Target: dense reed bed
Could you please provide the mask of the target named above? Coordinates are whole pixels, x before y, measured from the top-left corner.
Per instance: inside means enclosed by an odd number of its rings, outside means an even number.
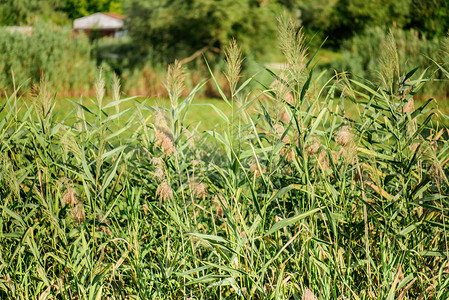
[[[97,94],[93,106],[85,106],[86,100],[73,100],[73,110],[64,112],[63,121],[56,121],[53,98],[42,81],[33,105],[25,106],[14,92],[1,108],[0,137],[0,297],[4,299],[443,299],[449,298],[448,231],[449,215],[448,166],[449,156],[448,129],[438,123],[446,117],[437,110],[432,99],[415,108],[413,98],[428,80],[421,69],[403,70],[399,67],[393,34],[388,37],[380,63],[383,71],[378,83],[351,79],[344,74],[338,74],[319,85],[322,79],[312,77],[313,54],[308,54],[301,34],[290,19],[280,20],[281,49],[287,60],[286,68],[278,73],[266,70],[273,78],[273,85],[248,92],[244,89],[253,79],[240,77],[242,58],[234,40],[227,49],[227,87],[216,86],[229,109],[227,113],[212,105],[204,105],[204,109],[217,111],[226,126],[201,132],[189,120],[189,108],[206,82],[199,83],[184,99],[184,73],[179,62],[170,67],[164,84],[170,98],[170,107],[150,107],[131,98],[121,99],[119,79],[115,79],[112,91],[114,101],[104,104],[105,84],[101,71],[96,81]],[[344,104],[348,98],[355,102],[359,114],[356,119],[346,116]],[[134,102],[134,106],[123,109],[124,102]],[[435,62],[446,75],[445,66]]]

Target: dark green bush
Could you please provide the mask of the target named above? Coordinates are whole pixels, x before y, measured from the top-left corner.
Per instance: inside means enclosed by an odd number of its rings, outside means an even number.
[[[434,96],[446,98],[449,92],[449,88],[446,82],[438,80],[443,78],[441,73],[437,72],[434,77],[432,73],[436,71],[436,66],[429,57],[439,60],[436,55],[440,50],[442,46],[442,41],[436,38],[432,39],[427,39],[414,30],[405,30],[394,28],[391,31],[395,39],[399,60],[399,66],[401,75],[405,71],[419,66],[422,70],[427,69],[426,76],[435,78],[437,80],[425,86],[422,92],[422,97]],[[336,68],[340,71],[347,71],[360,77],[366,78],[376,81],[379,77],[380,68],[379,59],[382,50],[388,35],[388,31],[378,27],[366,30],[362,35],[358,35],[344,43],[341,52],[342,58],[336,62]],[[444,59],[440,57],[440,60]]]
[[[48,86],[52,90],[64,94],[84,93],[88,91],[95,76],[96,68],[96,62],[91,57],[91,46],[87,38],[81,35],[74,36],[70,29],[52,27],[45,24],[37,24],[30,35],[19,32],[12,32],[4,28],[0,29],[0,89],[11,92],[13,88],[13,81],[12,70],[14,74],[16,86],[21,85],[21,92],[26,93],[32,92],[34,86],[45,76]]]

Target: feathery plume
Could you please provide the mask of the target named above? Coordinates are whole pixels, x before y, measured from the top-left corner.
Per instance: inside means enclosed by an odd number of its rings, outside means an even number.
[[[409,123],[408,123],[406,127],[410,137],[414,135],[417,130],[417,121],[415,116]],[[408,102],[407,102],[403,108],[403,113],[407,113],[412,114],[415,110],[413,97],[411,97]],[[414,152],[417,148],[419,143],[413,143],[415,144],[410,145],[410,149]],[[418,140],[418,137],[414,138]]]
[[[304,79],[304,71],[306,70],[307,54],[307,48],[305,45],[304,32],[303,34],[302,28],[297,31],[297,25],[295,21],[284,12],[283,16],[278,19],[279,26],[280,46],[282,52],[287,59],[288,67],[293,74],[293,78],[297,83],[301,83]]]
[[[11,191],[19,198],[20,198],[20,188],[18,180],[15,174],[14,168],[12,162],[8,156],[7,154],[0,153],[0,181],[3,180]]]
[[[284,160],[291,161],[293,160],[294,151],[291,147],[290,145],[290,141],[288,141],[284,147],[283,146],[280,152],[280,155],[286,159]],[[286,142],[284,141],[283,141],[284,143]]]
[[[52,109],[53,105],[53,100],[54,98],[47,88],[47,81],[45,76],[43,76],[40,80],[36,90],[34,91],[36,98],[35,103],[37,103],[37,109],[39,113],[43,119],[47,119]]]
[[[159,197],[159,201],[162,205],[162,202],[165,202],[170,199],[173,195],[173,191],[171,187],[168,183],[167,181],[163,181],[158,187],[156,191],[156,197]]]
[[[71,152],[78,161],[81,162],[82,158],[83,155],[81,150],[70,130],[67,130],[63,135],[60,140],[60,142],[64,148],[65,151],[70,152]],[[64,130],[65,129],[60,130],[63,132]]]
[[[161,148],[166,156],[169,156],[175,152],[175,147],[173,137],[173,135],[169,132],[165,130],[156,127],[155,129],[155,133],[156,141],[155,145]]]
[[[335,137],[337,144],[344,146],[346,146],[353,142],[352,134],[351,133],[349,129],[351,127],[347,126],[343,126],[336,132]]]
[[[195,183],[194,193],[197,198],[205,200],[205,199],[207,195],[207,186],[203,181],[202,183],[196,184]]]
[[[222,204],[222,202],[226,209],[228,209],[227,205],[224,198],[222,194],[216,194],[213,199],[213,202],[215,205],[217,215],[222,218],[224,217],[224,212]]]
[[[294,104],[293,97],[289,87],[288,88],[289,80],[289,79],[285,72],[286,71],[281,71],[278,75],[277,73],[277,78],[274,80],[270,86],[274,93],[277,101],[284,103]]]
[[[184,90],[185,74],[182,68],[182,65],[177,59],[173,64],[168,67],[168,71],[166,79],[164,85],[169,95],[170,101],[172,107],[177,107],[177,102],[183,91]]]
[[[320,169],[324,172],[329,169],[329,162],[327,154],[325,150],[323,149],[322,149],[319,154],[318,157],[318,161]]]
[[[81,202],[77,202],[74,207],[72,207],[71,211],[71,215],[74,220],[79,224],[81,224],[85,219],[85,210],[83,205]]]
[[[349,81],[349,73],[345,72],[344,72],[340,74],[337,74],[337,76],[339,75],[341,76],[340,80],[342,88],[342,96],[340,97],[346,97],[346,96],[350,98],[355,99],[356,97],[354,90],[351,85]]]
[[[303,294],[302,299],[303,300],[317,300],[317,299],[313,293],[310,289],[306,288]]]
[[[97,78],[95,83],[96,95],[97,103],[100,108],[102,107],[102,104],[105,93],[105,81],[103,77],[103,72],[101,66],[99,69]]]
[[[357,158],[357,152],[353,134],[350,131],[350,127],[346,125],[340,128],[335,135],[335,139],[337,143],[338,144],[342,146],[342,148],[339,153],[339,156],[342,156],[345,160],[345,162],[349,164],[353,164],[356,162]]]
[[[313,138],[311,145],[307,146],[305,150],[306,150],[306,152],[309,156],[313,156],[317,154],[319,149],[320,145],[319,141],[315,138],[314,140]]]
[[[155,116],[155,126],[154,124],[156,142],[155,145],[161,148],[166,156],[169,156],[175,152],[174,138],[173,135],[168,127],[166,118],[161,111],[156,111]]]
[[[120,79],[114,72],[113,76],[112,93],[112,97],[113,101],[117,101],[120,100],[120,87],[121,89],[120,83]],[[116,104],[115,109],[116,109],[116,113],[119,113],[120,109],[118,104]]]
[[[165,179],[164,164],[161,158],[159,157],[154,157],[151,159],[151,163],[156,166],[155,173],[154,171],[154,175],[158,180],[162,181]]]
[[[66,188],[63,198],[63,202],[73,207],[78,203],[78,201],[76,195],[75,190],[73,187],[73,185],[70,186]]]
[[[236,39],[231,39],[229,46],[225,49],[226,63],[227,61],[225,75],[229,83],[232,96],[234,94],[238,81],[240,77],[241,67],[243,60],[241,56],[241,51],[237,44]]]
[[[415,109],[414,104],[414,100],[412,96],[403,108],[403,113],[413,113]]]
[[[274,134],[276,138],[276,139],[280,140],[285,131],[285,129],[283,125],[279,123],[278,123],[273,126]]]
[[[337,164],[339,160],[339,156],[340,156],[338,151],[331,151],[332,160],[334,164]]]
[[[384,86],[384,88],[393,93],[394,89],[395,81],[399,80],[399,59],[397,51],[396,42],[393,34],[391,30],[390,30],[384,43],[381,48],[382,49],[379,61],[380,67],[379,77],[381,82]]]
[[[78,106],[76,112],[76,117],[78,120],[76,123],[76,130],[77,128],[78,132],[82,132],[84,128],[87,128],[84,126],[85,122],[85,117],[84,112],[81,106]],[[79,101],[79,104],[83,105],[82,100],[82,96]]]
[[[63,197],[62,201],[66,204],[71,206],[70,212],[70,216],[80,225],[85,219],[85,211],[83,203],[80,201],[76,195],[76,192],[72,181],[68,178],[64,177],[57,181],[60,188],[60,190],[64,190]]]

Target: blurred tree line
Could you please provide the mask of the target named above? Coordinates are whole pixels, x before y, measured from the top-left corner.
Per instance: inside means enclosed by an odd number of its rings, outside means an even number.
[[[116,40],[99,40],[92,43],[91,54],[87,59],[96,60],[97,65],[106,65],[118,74],[134,80],[143,77],[148,81],[151,76],[148,70],[171,62],[176,58],[189,62],[204,54],[212,65],[219,65],[223,55],[221,50],[234,36],[247,59],[244,64],[246,68],[253,62],[279,62],[280,54],[277,45],[276,18],[285,11],[293,17],[299,26],[303,26],[311,51],[315,50],[326,39],[324,46],[334,52],[340,51],[353,52],[356,43],[370,45],[373,41],[362,41],[363,37],[372,38],[373,28],[381,28],[385,32],[391,27],[406,31],[412,29],[419,35],[418,39],[425,39],[424,43],[437,43],[441,37],[446,36],[449,25],[449,0],[330,0],[326,1],[314,0],[45,0],[0,0],[0,25],[6,26],[17,25],[30,25],[41,22],[70,27],[74,18],[85,16],[97,12],[114,12],[124,14],[128,34],[127,38]],[[360,57],[360,68],[368,65],[366,57]],[[189,67],[198,69],[198,64],[192,63]],[[328,68],[337,68],[337,63]],[[9,70],[0,70],[9,74]]]
[[[276,24],[272,21],[284,10],[289,11],[304,27],[309,36],[315,36],[314,43],[319,44],[324,38],[328,37],[327,47],[338,49],[342,41],[349,39],[369,28],[378,26],[385,27],[394,26],[401,29],[413,28],[429,38],[446,35],[449,25],[449,0],[331,0],[327,1],[311,0],[45,0],[0,0],[0,25],[24,25],[40,21],[48,21],[59,25],[70,24],[73,19],[101,11],[123,13],[127,16],[127,26],[134,45],[145,52],[151,49],[163,57],[185,56],[205,47],[220,49],[231,37],[235,37],[245,52],[262,58],[273,48],[271,44],[276,38]]]
[[[156,0],[152,1],[142,0],[127,0],[124,8],[127,14],[127,23],[132,40],[143,48],[154,47],[158,52],[172,57],[174,53],[179,54],[183,52],[191,53],[206,46],[219,48],[232,37],[236,37],[245,52],[250,52],[259,57],[272,49],[272,42],[276,40],[276,34],[274,18],[284,10],[289,11],[304,27],[309,37],[314,37],[313,45],[319,44],[328,36],[326,46],[337,50],[343,41],[362,33],[369,28],[378,27],[395,27],[401,29],[413,28],[427,37],[444,36],[449,28],[449,0],[336,0],[323,1],[315,0]]]
[[[409,29],[413,28],[424,35],[429,38],[446,35],[449,28],[449,1],[445,0],[372,0],[368,1],[362,0],[344,0],[316,1],[298,0],[298,7],[302,13],[301,18],[305,28],[309,33],[316,32],[320,34],[322,38],[328,36],[330,45],[334,48],[339,48],[341,41],[351,38],[358,34],[362,33],[369,28],[378,27],[395,27],[401,29]]]
[[[9,26],[16,25],[27,25],[39,21],[47,21],[59,25],[64,25],[71,24],[72,19],[88,15],[99,11],[106,12],[111,12],[122,13],[121,0],[0,0],[0,25],[5,25]]]

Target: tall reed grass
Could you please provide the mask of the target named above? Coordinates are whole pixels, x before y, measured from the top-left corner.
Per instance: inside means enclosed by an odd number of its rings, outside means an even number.
[[[245,89],[253,78],[241,78],[240,69],[242,59],[237,43],[231,42],[227,53],[229,94],[224,91],[211,71],[211,79],[228,107],[229,114],[210,104],[203,109],[216,111],[226,124],[223,129],[200,132],[189,121],[189,110],[196,95],[207,83],[201,82],[184,98],[185,75],[182,65],[177,63],[170,67],[164,83],[171,100],[169,107],[153,107],[135,101],[133,108],[123,109],[123,104],[134,99],[120,97],[118,80],[114,81],[114,102],[104,104],[106,82],[101,72],[96,79],[97,95],[92,109],[73,99],[73,108],[62,121],[55,122],[54,100],[42,83],[34,104],[27,107],[16,94],[10,96],[0,112],[5,116],[0,123],[0,212],[0,296],[9,299],[424,299],[445,299],[449,297],[448,194],[448,166],[449,156],[448,129],[439,125],[439,120],[446,117],[433,107],[432,99],[420,107],[414,107],[413,97],[428,82],[421,69],[413,69],[407,73],[383,74],[378,82],[351,79],[339,73],[322,85],[314,84],[312,65],[313,54],[308,53],[301,33],[288,18],[279,21],[282,34],[281,48],[289,64],[281,73],[266,70],[273,78],[273,84],[247,94]],[[345,114],[345,97],[355,101],[360,117],[353,120]],[[390,39],[387,54],[395,56],[395,47]]]
[[[429,58],[430,57],[435,58],[448,64],[448,59],[444,52],[444,48],[447,38],[439,39],[438,38],[428,39],[417,31],[413,29],[405,30],[394,28],[387,30],[383,28],[376,27],[367,29],[364,33],[353,38],[343,43],[341,54],[342,56],[334,66],[339,70],[343,70],[351,72],[355,76],[375,80],[381,71],[381,64],[379,64],[378,58],[384,50],[385,42],[388,38],[390,31],[394,36],[395,44],[395,48],[398,54],[397,66],[404,72],[418,66],[423,70],[427,69],[426,77],[432,78],[431,82],[425,85],[418,96],[421,98],[434,97],[447,98],[449,94],[446,82],[440,80],[445,77],[438,70]]]

